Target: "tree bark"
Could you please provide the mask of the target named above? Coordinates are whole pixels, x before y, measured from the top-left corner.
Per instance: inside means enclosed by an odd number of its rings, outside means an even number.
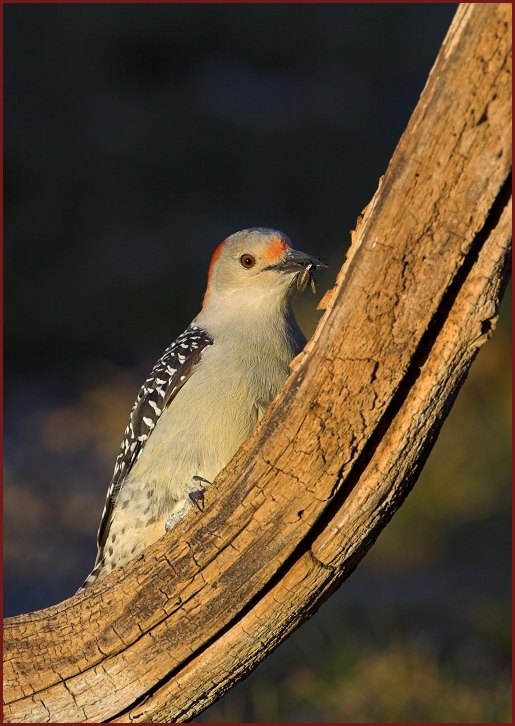
[[[477,352],[492,333],[511,265],[511,4],[461,4],[417,106],[374,197],[360,219],[334,290],[325,299],[327,310],[306,350],[294,362],[292,375],[260,425],[207,492],[205,512],[194,511],[142,555],[84,593],[48,609],[6,620],[4,647],[4,719],[13,722],[180,722],[193,718],[247,674],[319,607],[354,569],[412,488]]]

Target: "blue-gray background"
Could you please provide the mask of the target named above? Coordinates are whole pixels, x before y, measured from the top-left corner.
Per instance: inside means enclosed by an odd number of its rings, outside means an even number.
[[[453,4],[329,5],[49,5],[4,5],[5,43],[5,373],[4,604],[6,616],[41,608],[70,596],[88,572],[95,555],[95,533],[117,451],[136,391],[157,357],[198,312],[211,250],[227,235],[246,226],[274,226],[289,234],[297,247],[326,258],[332,267],[319,277],[321,292],[333,283],[357,217],[372,196],[412,112],[457,6]],[[481,353],[415,490],[350,580],[253,675],[202,716],[202,720],[273,721],[507,721],[510,717],[510,507],[509,323],[506,303],[497,332]],[[316,300],[306,292],[297,304],[298,316],[309,335],[317,322]]]

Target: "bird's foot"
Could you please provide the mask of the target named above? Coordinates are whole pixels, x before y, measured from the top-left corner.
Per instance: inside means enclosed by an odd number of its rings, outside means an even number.
[[[192,504],[196,506],[199,511],[202,511],[204,507],[204,496],[205,490],[211,483],[206,479],[198,475],[191,477],[195,487],[188,492],[188,496],[181,503],[177,502],[178,509],[169,516],[165,524],[165,532],[168,532],[170,528],[179,522],[185,515],[190,508]],[[199,485],[203,484],[207,485],[204,487]]]
[[[189,492],[188,494],[189,498],[194,505],[201,511],[204,507],[204,497],[205,487],[199,487],[199,488]],[[212,483],[207,480],[199,475],[192,476],[192,481],[196,484],[204,483],[209,486]]]

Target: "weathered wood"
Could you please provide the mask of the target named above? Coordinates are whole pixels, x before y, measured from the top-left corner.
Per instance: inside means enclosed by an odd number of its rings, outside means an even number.
[[[356,566],[413,486],[476,353],[491,334],[509,271],[511,240],[511,4],[461,4],[419,102],[375,196],[357,226],[350,251],[329,300],[328,309],[306,351],[294,362],[294,372],[262,423],[207,493],[204,513],[193,512],[139,558],[83,593],[51,608],[5,620],[4,647],[4,719],[13,722],[165,722],[190,720],[252,669],[319,606]]]

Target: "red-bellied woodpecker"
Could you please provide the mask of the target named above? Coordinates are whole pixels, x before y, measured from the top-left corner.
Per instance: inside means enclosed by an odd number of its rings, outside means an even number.
[[[306,340],[291,310],[291,296],[295,285],[302,292],[309,282],[315,292],[312,270],[327,266],[318,259],[292,249],[288,237],[273,228],[251,228],[233,234],[216,248],[211,261],[202,310],[187,328],[165,352],[142,387],[132,410],[107,496],[98,533],[98,552],[94,568],[81,590],[125,563],[159,538],[195,504],[200,507],[204,490],[227,464],[258,422],[290,373],[289,363],[304,347]]]

